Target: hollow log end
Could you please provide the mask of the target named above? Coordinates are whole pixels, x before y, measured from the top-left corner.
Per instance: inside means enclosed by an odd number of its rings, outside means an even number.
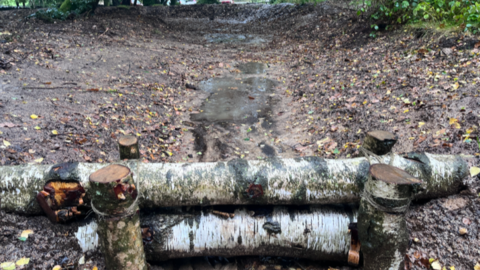
[[[403,185],[408,185],[421,184],[422,182],[421,180],[414,177],[409,174],[405,171],[395,167],[389,165],[383,164],[375,164],[370,167],[370,173],[374,179],[390,184]]]
[[[91,182],[101,183],[103,184],[115,182],[128,176],[130,172],[130,170],[128,167],[117,164],[113,164],[96,171],[90,175],[89,180]]]
[[[130,146],[136,145],[138,142],[137,137],[129,135],[124,136],[120,137],[119,141],[118,141],[121,146],[129,147]]]

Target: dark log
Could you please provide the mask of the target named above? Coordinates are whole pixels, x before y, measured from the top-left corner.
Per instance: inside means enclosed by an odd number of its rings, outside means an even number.
[[[399,270],[404,270],[404,259],[408,246],[408,234],[405,216],[414,192],[413,185],[420,185],[421,181],[413,177],[406,172],[397,168],[383,164],[376,164],[371,166],[370,171],[370,178],[366,184],[360,205],[358,220],[358,230],[362,253],[364,257],[364,270],[371,270],[384,269]]]
[[[94,211],[98,217],[98,228],[99,240],[102,252],[105,258],[105,262],[107,269],[124,270],[130,269],[139,270],[146,270],[147,268],[141,235],[141,231],[135,187],[130,169],[121,165],[110,165],[91,174],[89,178],[90,182],[91,204]]]
[[[363,142],[362,147],[371,152],[377,155],[384,155],[390,152],[394,145],[398,141],[398,137],[391,133],[386,131],[378,130],[368,132]]]
[[[119,146],[120,158],[121,160],[128,159],[139,159],[140,155],[138,145],[138,141],[137,137],[133,136],[122,136],[119,140]]]

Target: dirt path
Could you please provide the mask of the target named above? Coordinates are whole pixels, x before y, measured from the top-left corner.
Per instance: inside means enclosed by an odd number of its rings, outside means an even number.
[[[24,20],[28,10],[1,12],[0,58],[13,64],[10,69],[1,70],[0,99],[0,165],[14,165],[34,162],[48,164],[70,161],[107,162],[119,160],[116,141],[121,134],[139,135],[141,157],[146,162],[190,162],[228,160],[236,158],[261,159],[273,156],[292,157],[316,155],[331,158],[349,158],[358,155],[357,147],[367,130],[381,129],[394,132],[401,138],[394,150],[399,153],[414,151],[476,155],[469,163],[478,165],[479,148],[476,143],[480,116],[479,79],[480,62],[477,36],[438,36],[420,31],[412,33],[400,29],[380,32],[376,39],[369,38],[369,23],[360,20],[350,11],[327,3],[315,6],[261,5],[155,7],[120,8],[100,8],[93,17],[49,24],[30,19]],[[416,266],[423,257],[438,259],[446,266],[454,266],[458,269],[472,269],[480,257],[478,230],[479,216],[478,179],[468,178],[461,195],[421,203],[414,206],[409,219],[413,237],[421,240],[412,244],[409,255]],[[31,220],[11,215],[2,225],[3,241],[19,248],[20,242],[11,243],[15,224]],[[0,252],[0,262],[20,256],[31,256],[37,268],[57,262],[58,258],[40,259],[39,255],[22,255],[18,252]],[[76,253],[68,256],[68,262],[77,262],[81,254],[77,247]],[[469,235],[458,236],[459,226],[469,228]],[[459,206],[451,209],[446,205],[460,197]],[[52,231],[45,223],[39,230]]]

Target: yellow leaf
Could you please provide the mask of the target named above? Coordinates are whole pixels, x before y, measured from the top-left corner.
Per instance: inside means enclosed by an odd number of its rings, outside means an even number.
[[[405,113],[409,112],[409,109],[405,109],[407,110],[404,110],[404,114]]]
[[[450,118],[449,121],[450,126],[451,125],[459,121],[455,118]]]
[[[95,266],[91,269],[94,270],[98,270],[97,266]]]
[[[441,270],[442,268],[442,267],[438,260],[436,260],[432,262],[431,265],[432,269],[437,270]]]
[[[38,119],[38,116],[34,114],[30,115],[31,119]]]
[[[11,143],[5,140],[3,140],[3,144],[8,147],[9,145],[10,147]]]
[[[430,264],[436,260],[432,258],[431,259],[430,257],[429,262]]]
[[[37,158],[39,159],[35,159],[34,162],[39,163],[41,163],[43,160],[43,158]]]
[[[16,262],[16,265],[21,266],[25,265],[29,263],[30,258],[26,258],[24,257],[20,259]]]
[[[57,265],[53,267],[52,270],[60,270],[63,268],[59,265]]]
[[[459,123],[454,123],[454,126],[456,129],[460,129],[461,127]]]
[[[470,173],[472,177],[476,176],[476,175],[480,174],[480,168],[478,167],[471,167],[470,169]]]
[[[57,135],[58,135],[58,131],[56,130],[52,130],[52,134]]]
[[[5,262],[0,264],[0,268],[3,270],[15,270],[16,267],[14,262]]]
[[[172,156],[174,154],[170,152],[168,150],[167,152],[169,156]]]
[[[35,130],[39,130],[42,129],[38,126],[35,126],[34,128]]]
[[[368,101],[366,99],[363,103],[364,105],[367,104]]]
[[[451,270],[455,270],[455,267],[454,266],[450,266],[449,269]]]
[[[28,237],[28,235],[33,233],[33,230],[24,230],[21,234],[20,238],[21,237]],[[43,161],[43,158],[42,159]]]
[[[480,263],[478,263],[474,266],[474,270],[480,270]]]
[[[421,126],[425,125],[425,122],[419,122],[418,125],[418,127],[423,127]]]
[[[136,133],[136,134],[139,138],[141,135],[142,134]]]

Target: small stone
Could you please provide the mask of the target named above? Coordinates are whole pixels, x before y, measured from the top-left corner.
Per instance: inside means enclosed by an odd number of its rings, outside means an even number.
[[[468,230],[466,228],[460,227],[459,232],[460,235],[464,235],[468,233]]]
[[[281,265],[278,265],[274,266],[274,269],[279,270],[283,269],[282,268],[282,266]]]

